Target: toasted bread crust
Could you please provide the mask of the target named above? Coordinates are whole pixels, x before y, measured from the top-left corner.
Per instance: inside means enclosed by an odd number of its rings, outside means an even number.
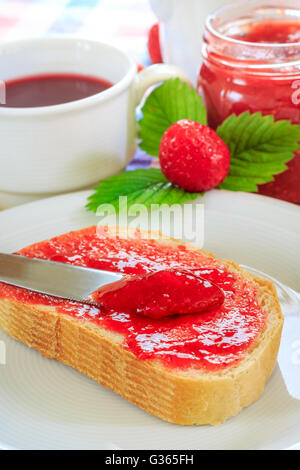
[[[122,347],[123,337],[92,323],[57,312],[54,307],[44,306],[34,306],[11,301],[7,299],[0,299],[0,327],[9,335],[41,353],[45,357],[52,358],[75,368],[151,414],[169,422],[185,425],[202,425],[206,424],[217,425],[234,416],[257,399],[263,391],[266,381],[272,372],[276,361],[280,343],[283,319],[275,288],[271,282],[260,278],[255,278],[244,271],[237,265],[229,261],[222,261],[231,271],[237,271],[257,285],[259,302],[268,313],[266,329],[257,342],[237,365],[217,372],[207,372],[193,369],[185,370],[167,368],[158,361],[143,361],[136,358],[134,354]],[[180,243],[170,239],[167,243],[174,244]]]

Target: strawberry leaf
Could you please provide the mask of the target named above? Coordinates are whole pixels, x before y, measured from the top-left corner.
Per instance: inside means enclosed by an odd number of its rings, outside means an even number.
[[[218,135],[225,141],[231,152],[231,164],[229,174],[219,188],[236,191],[249,191],[254,192],[258,191],[258,185],[273,181],[273,176],[283,172],[287,169],[286,163],[294,157],[294,152],[299,149],[300,135],[300,126],[291,124],[290,121],[274,121],[274,115],[264,116],[260,113],[250,114],[248,111],[238,116],[232,114],[217,130]]]
[[[195,89],[178,79],[170,79],[159,86],[152,92],[146,100],[142,109],[143,117],[140,121],[140,132],[139,136],[141,140],[139,146],[150,155],[158,157],[160,142],[165,131],[174,123],[182,119],[188,119],[207,125],[207,119],[206,110],[203,104],[202,98],[198,95]]]
[[[94,193],[88,199],[87,209],[96,213],[100,205],[105,204],[111,204],[117,213],[121,212],[122,208],[119,203],[119,197],[123,196],[127,196],[127,209],[134,204],[142,204],[149,208],[153,204],[160,206],[163,204],[171,205],[176,204],[182,204],[189,200],[197,198],[200,195],[196,193],[189,193],[175,186],[167,180],[159,169],[141,169],[139,170],[124,172],[101,182],[98,187],[94,188]]]

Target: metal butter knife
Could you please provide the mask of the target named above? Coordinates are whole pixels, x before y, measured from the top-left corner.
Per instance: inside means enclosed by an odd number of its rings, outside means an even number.
[[[122,274],[102,270],[86,268],[61,263],[15,255],[0,253],[0,281],[9,284],[37,292],[61,298],[87,303],[93,303],[89,296],[103,286],[119,281],[123,278]]]

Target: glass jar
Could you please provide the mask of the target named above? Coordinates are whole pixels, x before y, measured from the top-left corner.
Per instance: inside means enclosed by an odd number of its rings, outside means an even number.
[[[254,112],[260,111],[265,115],[273,114],[276,120],[287,119],[296,124],[300,124],[300,0],[251,0],[226,6],[207,18],[203,50],[203,62],[198,79],[198,92],[203,95],[207,107],[209,123],[214,129],[232,113],[239,114],[247,110]],[[273,182],[260,186],[259,193],[300,204],[300,150],[288,164],[288,170],[276,176]]]

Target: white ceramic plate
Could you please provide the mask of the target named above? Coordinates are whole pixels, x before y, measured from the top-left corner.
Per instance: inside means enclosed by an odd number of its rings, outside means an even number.
[[[300,445],[300,309],[287,310],[285,327],[278,365],[267,385],[263,396],[254,404],[220,427],[183,427],[170,424],[149,415],[120,397],[70,368],[52,360],[42,358],[40,354],[0,332],[0,340],[6,348],[6,365],[0,365],[0,447],[24,449],[258,449],[279,449]],[[205,248],[220,257],[229,258],[267,273],[296,291],[300,291],[300,207],[254,195],[216,191],[205,195]],[[32,203],[0,213],[0,251],[14,251],[30,243],[97,223],[97,218],[83,210],[87,194],[81,192]]]

